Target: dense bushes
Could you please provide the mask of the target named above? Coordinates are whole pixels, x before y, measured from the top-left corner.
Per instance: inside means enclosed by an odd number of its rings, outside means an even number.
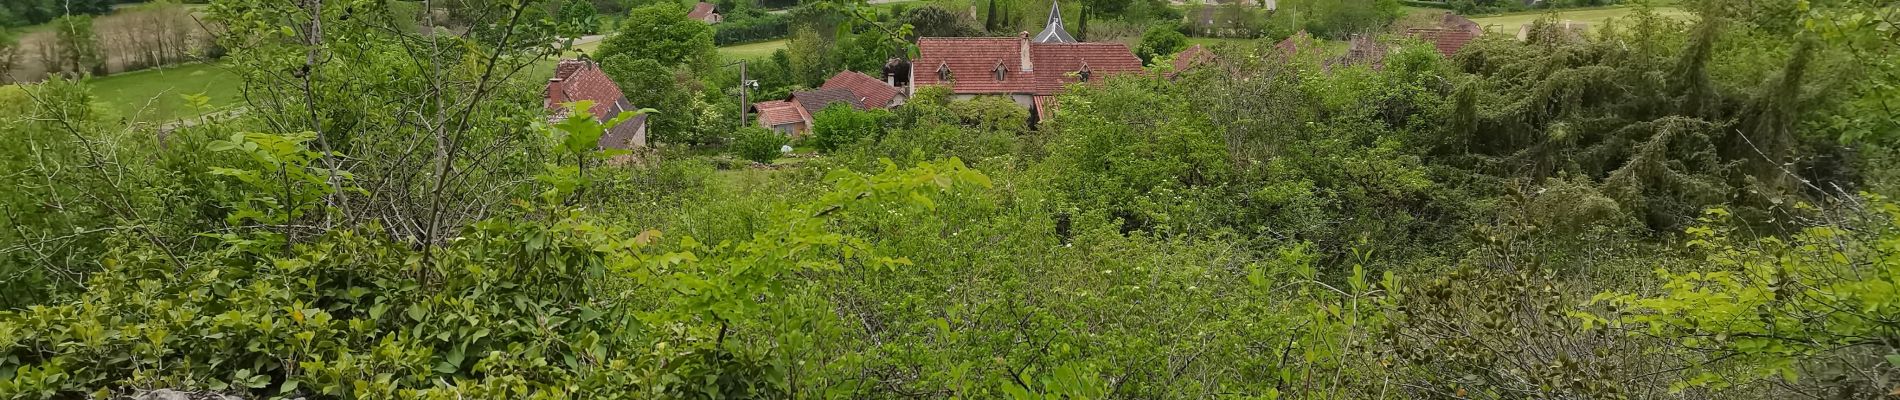
[[[1170,56],[1186,48],[1188,43],[1185,35],[1180,32],[1179,28],[1163,25],[1158,25],[1150,28],[1143,34],[1134,52],[1145,63],[1152,64],[1157,57]]]
[[[806,142],[821,151],[831,152],[864,139],[874,139],[881,137],[889,113],[883,110],[859,110],[847,103],[840,102],[831,104],[813,115],[814,126]]]
[[[1005,96],[956,100],[945,87],[921,88],[873,129],[833,133],[822,157],[717,170],[704,149],[669,145],[631,161],[597,149],[602,124],[582,113],[545,124],[538,79],[491,87],[458,86],[484,69],[478,47],[431,72],[365,27],[337,21],[336,64],[316,65],[319,100],[282,97],[267,111],[168,133],[158,146],[92,112],[84,86],[60,81],[1,96],[0,124],[33,145],[3,149],[6,269],[32,287],[8,286],[0,323],[0,396],[29,398],[116,397],[155,387],[262,397],[349,398],[1374,398],[1865,398],[1885,395],[1896,382],[1894,251],[1900,209],[1878,195],[1848,196],[1819,187],[1893,191],[1871,176],[1892,166],[1838,157],[1846,127],[1863,127],[1863,96],[1878,96],[1858,52],[1800,45],[1750,26],[1707,27],[1690,34],[1642,22],[1598,40],[1480,40],[1449,61],[1432,48],[1399,43],[1373,65],[1260,53],[1221,53],[1214,65],[1173,76],[1127,75],[1068,88],[1032,124],[1028,108]],[[279,29],[235,24],[233,61],[248,83],[288,91],[298,80],[272,65],[301,65],[307,53]],[[726,149],[769,163],[786,140],[780,132],[745,127]],[[403,90],[433,90],[475,106],[463,114],[394,100],[425,98]],[[1835,90],[1801,102],[1770,101],[1809,84]],[[301,15],[302,9],[259,1],[247,11]],[[833,122],[872,114],[837,107],[820,112]],[[678,73],[692,62],[634,61]]]
[[[761,163],[770,163],[782,155],[782,147],[790,142],[784,133],[758,127],[746,127],[738,129],[734,136],[731,147],[734,154],[746,160]]]
[[[771,14],[753,7],[742,7],[723,14],[724,19],[721,23],[714,25],[714,41],[716,45],[722,46],[783,38],[790,34],[790,20],[783,14]]]

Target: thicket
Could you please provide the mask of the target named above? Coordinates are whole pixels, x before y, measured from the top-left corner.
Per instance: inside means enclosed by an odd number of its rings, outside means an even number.
[[[722,46],[782,38],[790,34],[791,20],[783,14],[773,14],[748,4],[734,9],[725,9],[722,22],[713,26],[715,44]]]
[[[552,52],[553,25],[506,5],[465,11],[508,23],[469,41],[432,41],[347,15],[344,4],[220,1],[209,12],[228,23],[232,68],[255,90],[247,115],[152,135],[123,129],[93,112],[85,85],[61,80],[0,91],[0,126],[24,144],[0,147],[6,311],[0,311],[0,396],[23,398],[117,397],[155,388],[292,398],[1660,398],[1880,398],[1899,386],[1900,210],[1888,197],[1894,113],[1881,107],[1895,76],[1892,16],[1864,3],[1828,3],[1800,15],[1711,12],[1687,26],[1648,14],[1580,40],[1549,34],[1525,43],[1488,36],[1449,60],[1430,47],[1398,44],[1376,66],[1330,63],[1320,55],[1216,47],[1214,64],[1175,75],[1133,75],[1067,88],[1051,117],[1031,127],[1028,110],[1003,97],[957,100],[942,88],[922,88],[872,133],[797,165],[723,172],[674,147],[632,164],[596,143],[609,125],[582,113],[547,122],[540,79],[520,72]]]

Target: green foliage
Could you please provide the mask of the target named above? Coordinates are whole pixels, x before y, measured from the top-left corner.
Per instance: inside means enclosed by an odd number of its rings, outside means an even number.
[[[0,84],[11,82],[11,73],[19,64],[22,60],[21,54],[20,35],[11,28],[0,26]]]
[[[824,152],[832,152],[865,139],[875,139],[882,136],[889,113],[883,110],[859,110],[847,103],[834,103],[812,115],[814,124],[805,142]]]
[[[313,133],[278,135],[255,133],[235,133],[228,139],[209,143],[208,150],[242,154],[250,162],[240,167],[211,167],[209,174],[233,178],[241,184],[240,191],[251,195],[232,205],[233,212],[226,217],[226,223],[235,226],[254,225],[277,231],[260,234],[246,241],[267,248],[277,245],[289,245],[290,223],[307,223],[315,213],[324,212],[323,199],[347,186],[354,177],[350,172],[316,167],[316,160],[329,155],[310,150],[307,144],[316,138]],[[238,235],[225,235],[226,240],[238,240]]]
[[[598,11],[592,1],[569,1],[561,5],[556,16],[558,21],[557,33],[564,37],[578,37],[598,33],[601,23]]]
[[[18,27],[51,22],[68,15],[100,15],[110,12],[114,4],[120,2],[115,0],[16,0],[0,5],[0,27]]]
[[[1144,32],[1135,50],[1135,54],[1146,64],[1152,65],[1158,57],[1171,56],[1186,48],[1188,44],[1186,36],[1180,32],[1177,28],[1164,25],[1155,25]]]
[[[1884,394],[1897,378],[1891,360],[1900,359],[1900,348],[1892,344],[1893,322],[1900,317],[1900,290],[1895,287],[1900,270],[1895,244],[1900,242],[1900,207],[1876,195],[1830,219],[1835,223],[1812,227],[1786,238],[1741,239],[1726,223],[1732,216],[1726,209],[1710,208],[1700,226],[1689,228],[1687,245],[1703,254],[1702,263],[1683,269],[1659,267],[1654,271],[1663,286],[1652,292],[1604,292],[1591,300],[1608,305],[1613,313],[1577,315],[1591,324],[1630,328],[1631,334],[1651,335],[1673,342],[1676,350],[1707,365],[1684,372],[1676,388],[1695,387],[1729,388],[1757,379],[1767,379],[1790,385],[1815,385],[1814,379],[1825,380],[1825,388],[1810,389],[1851,397]]]
[[[939,5],[932,4],[908,10],[903,16],[903,21],[913,27],[913,37],[961,37],[978,36],[981,32],[975,27],[971,26],[963,15]]]
[[[781,148],[790,142],[785,134],[760,127],[744,127],[736,131],[730,146],[734,154],[745,160],[761,163],[770,163],[782,155]]]
[[[1287,0],[1279,6],[1299,14],[1300,20],[1305,21],[1304,29],[1319,37],[1338,40],[1343,40],[1354,34],[1369,34],[1404,15],[1404,10],[1397,0]]]
[[[767,40],[785,37],[790,33],[790,20],[783,14],[773,14],[748,4],[735,9],[723,9],[722,17],[724,18],[720,23],[713,26],[715,44],[722,46]]]
[[[129,256],[144,244],[120,244],[84,295],[53,305],[0,313],[0,349],[8,375],[0,383],[8,395],[58,397],[117,392],[156,386],[268,396],[329,396],[355,398],[557,397],[677,398],[785,396],[786,373],[802,366],[775,357],[779,346],[757,344],[753,335],[780,340],[803,329],[786,319],[787,275],[853,268],[891,269],[910,262],[869,252],[865,240],[828,230],[826,220],[896,209],[928,211],[939,194],[988,185],[987,178],[953,160],[868,175],[840,171],[830,176],[834,191],[809,202],[779,208],[778,225],[743,242],[705,245],[686,237],[662,250],[658,230],[632,231],[600,225],[558,202],[522,203],[516,215],[473,223],[456,242],[425,251],[438,255],[435,263],[418,263],[421,253],[398,242],[344,230],[332,231],[280,255],[251,258],[239,247],[213,253],[180,269],[159,260]],[[271,161],[300,160],[299,139],[253,134],[230,146]],[[583,116],[562,124],[569,135],[572,151],[607,127]],[[801,345],[785,341],[784,350],[799,350]],[[733,325],[742,322],[754,328],[740,332]]]
[[[1100,89],[1079,87],[1061,100],[1054,126],[1062,133],[1049,146],[1049,159],[1043,163],[1054,170],[1048,176],[1055,181],[1049,183],[1068,195],[1078,209],[1105,211],[1133,228],[1165,224],[1166,211],[1149,206],[1149,202],[1175,198],[1182,192],[1215,185],[1225,180],[1231,171],[1224,144],[1206,119],[1194,115],[1189,101],[1177,93],[1147,89],[1152,82],[1145,79],[1117,79]]]
[[[105,75],[104,57],[101,52],[99,38],[94,29],[91,16],[82,15],[67,15],[53,21],[55,36],[52,51],[47,52],[52,58],[44,61],[50,66],[50,70],[58,71],[69,77],[76,77],[87,74],[96,75]]]
[[[696,127],[701,116],[694,112],[695,93],[691,88],[695,83],[689,70],[670,67],[655,59],[626,55],[612,55],[601,60],[602,70],[620,86],[628,101],[638,107],[660,110],[647,118],[649,141],[678,144],[703,143],[709,140]]]
[[[620,120],[598,121],[577,102],[563,119],[548,121],[544,77],[531,75],[557,52],[548,4],[446,1],[449,26],[469,35],[421,35],[386,16],[382,4],[222,0],[202,10],[225,31],[223,65],[246,88],[246,113],[201,118],[155,131],[119,122],[81,83],[55,81],[0,89],[0,129],[18,144],[0,148],[0,398],[127,397],[162,388],[259,398],[1876,398],[1895,388],[1893,245],[1900,209],[1877,195],[1835,200],[1838,190],[1894,191],[1896,157],[1880,130],[1893,55],[1879,28],[1888,18],[1863,0],[1816,1],[1802,15],[1732,9],[1695,29],[1641,9],[1587,37],[1548,36],[1528,43],[1487,36],[1448,58],[1418,40],[1379,38],[1384,48],[1341,59],[1322,48],[1289,56],[1272,49],[1215,48],[1220,65],[1171,76],[1126,75],[1066,86],[1032,122],[1026,97],[956,96],[945,86],[920,87],[890,114],[839,107],[819,111],[810,143],[824,152],[778,161],[786,136],[760,128],[735,129],[737,69],[722,69],[694,50],[672,61],[636,51],[602,57],[665,144],[636,154],[601,149],[600,137]],[[877,68],[912,32],[863,1],[816,1],[789,14],[805,27],[790,50],[748,66],[768,99],[845,69]],[[1380,31],[1391,2],[1288,3],[1232,33],[1291,32],[1298,27]],[[1104,37],[1162,12],[1156,1],[1086,2],[1073,14]],[[1006,33],[1040,23],[1041,5],[998,1],[987,24]],[[772,165],[733,166],[722,150]]]
[[[713,28],[703,22],[686,18],[688,10],[674,2],[659,2],[654,4],[638,7],[629,11],[627,17],[621,20],[618,30],[602,42],[597,54],[600,59],[609,59],[618,56],[625,56],[635,60],[651,59],[668,68],[684,65],[698,67],[708,65],[714,55]]]

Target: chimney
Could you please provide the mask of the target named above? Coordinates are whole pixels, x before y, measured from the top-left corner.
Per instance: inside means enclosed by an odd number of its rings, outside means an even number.
[[[1033,71],[1033,65],[1031,61],[1030,42],[1029,32],[1022,30],[1019,34],[1020,62],[1020,66],[1019,70],[1025,72],[1029,72]]]

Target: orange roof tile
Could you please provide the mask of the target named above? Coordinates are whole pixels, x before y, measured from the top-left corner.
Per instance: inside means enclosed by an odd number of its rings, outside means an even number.
[[[900,93],[899,89],[868,75],[854,71],[843,71],[828,80],[819,87],[823,89],[842,88],[853,93],[860,98],[860,108],[868,109],[873,108],[887,108]]]
[[[1477,37],[1469,31],[1463,29],[1449,28],[1413,28],[1407,30],[1407,35],[1414,37],[1432,44],[1442,54],[1447,57],[1453,56],[1466,45]]]
[[[912,63],[913,85],[947,84],[956,94],[1016,94],[1049,95],[1059,91],[1064,84],[1081,80],[1075,74],[1088,67],[1091,81],[1099,81],[1118,74],[1141,71],[1141,63],[1123,43],[1031,43],[1023,38],[945,38],[928,37],[919,39],[919,58]],[[948,80],[941,79],[938,72],[945,70],[949,72]],[[997,69],[1002,69],[1002,79],[998,80]]]
[[[705,2],[697,2],[688,14],[689,19],[704,21],[709,16],[713,15],[716,11],[716,5]]]
[[[593,101],[588,112],[602,122],[618,117],[621,112],[630,112],[636,109],[625,97],[620,87],[605,74],[595,62],[588,60],[571,59],[559,61],[554,77],[549,80],[545,94],[545,107],[549,109],[553,119],[565,118],[569,112],[565,105],[576,101]],[[644,127],[646,116],[642,115],[611,128],[603,139],[601,143],[632,143],[637,146],[645,144],[640,134]]]
[[[913,85],[947,84],[955,94],[980,94],[1031,93],[1035,91],[1035,75],[1024,68],[1023,64],[1027,60],[1026,41],[1020,38],[987,37],[983,38],[949,38],[927,37],[918,39],[919,57],[912,64]],[[999,65],[1004,69],[1003,79],[998,80],[995,71]],[[940,79],[939,71],[947,71],[949,80]]]
[[[805,114],[799,104],[791,101],[776,100],[756,103],[752,104],[756,110],[760,124],[768,128],[779,125],[805,122]]]

